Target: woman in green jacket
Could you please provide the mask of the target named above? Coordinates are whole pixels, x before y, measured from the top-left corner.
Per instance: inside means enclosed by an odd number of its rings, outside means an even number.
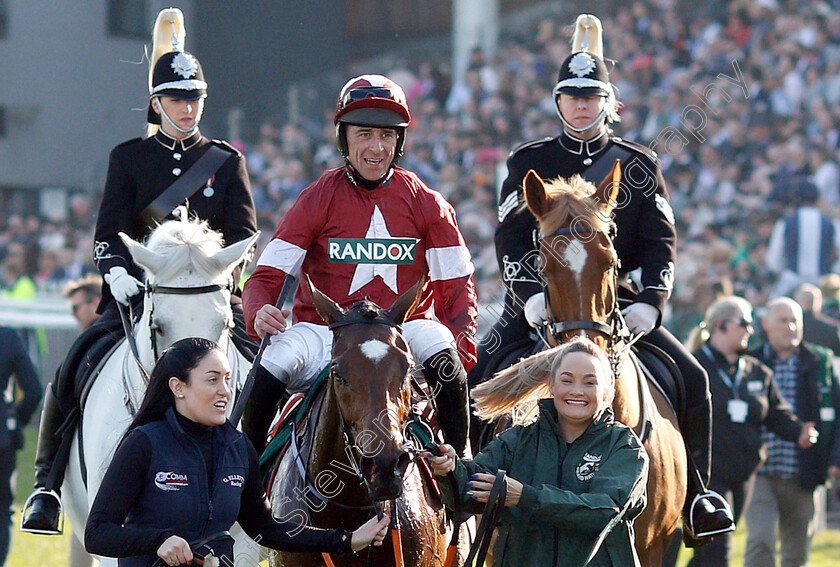
[[[633,521],[645,507],[648,457],[640,441],[631,429],[615,421],[610,406],[614,393],[614,378],[609,361],[600,349],[588,339],[577,339],[538,356],[551,363],[548,388],[552,398],[539,400],[537,420],[529,425],[519,425],[503,433],[473,460],[459,459],[449,445],[440,445],[441,457],[427,455],[436,475],[454,474],[457,495],[445,490],[446,504],[479,514],[488,498],[496,472],[500,469],[508,470],[505,506],[494,550],[494,565],[523,567],[534,566],[582,567],[591,555],[590,566],[625,566],[640,565],[633,546]]]

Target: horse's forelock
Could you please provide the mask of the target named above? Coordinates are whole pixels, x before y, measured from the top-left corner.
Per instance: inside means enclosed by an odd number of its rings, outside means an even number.
[[[547,196],[552,205],[549,213],[543,217],[538,219],[541,235],[547,235],[552,234],[560,228],[570,226],[575,219],[581,219],[582,222],[587,223],[597,230],[607,230],[602,214],[598,214],[605,204],[596,202],[594,198],[595,186],[578,175],[576,175],[569,179],[558,178],[544,183]]]
[[[150,282],[166,281],[174,277],[187,265],[192,264],[198,273],[211,281],[218,277],[219,273],[218,267],[212,262],[213,255],[223,248],[224,241],[221,234],[210,229],[208,224],[204,221],[198,220],[188,220],[184,221],[169,221],[162,224],[151,233],[147,242],[147,248],[158,254],[166,257],[165,267],[156,274],[146,274]]]
[[[358,316],[364,319],[377,319],[383,311],[378,305],[368,299],[364,299],[355,303],[347,313],[351,317]]]

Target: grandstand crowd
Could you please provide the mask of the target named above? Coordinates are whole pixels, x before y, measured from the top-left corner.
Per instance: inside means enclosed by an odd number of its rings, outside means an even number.
[[[616,62],[610,76],[624,105],[616,134],[650,145],[659,153],[677,217],[679,247],[675,291],[667,324],[682,337],[699,318],[710,289],[725,280],[754,305],[764,305],[776,278],[767,268],[765,254],[773,225],[797,200],[796,191],[805,177],[817,185],[822,212],[836,218],[840,206],[840,1],[761,0],[690,3],[677,0],[634,0],[599,15],[604,23],[605,55]],[[453,203],[475,264],[479,299],[486,304],[502,296],[492,238],[496,222],[496,193],[505,173],[504,163],[509,151],[524,141],[558,134],[561,126],[551,94],[560,64],[569,53],[570,24],[575,15],[561,7],[550,18],[538,17],[512,31],[506,29],[492,58],[474,49],[464,81],[453,84],[449,60],[402,60],[391,68],[375,69],[397,81],[406,90],[413,118],[403,163]],[[69,220],[59,225],[33,215],[0,218],[0,279],[5,294],[58,293],[66,282],[92,270],[92,232],[99,196],[78,194],[71,198]],[[326,168],[343,165],[335,148],[331,107],[319,114],[299,117],[294,123],[266,117],[256,139],[234,141],[247,157],[261,229],[266,240],[297,195]]]

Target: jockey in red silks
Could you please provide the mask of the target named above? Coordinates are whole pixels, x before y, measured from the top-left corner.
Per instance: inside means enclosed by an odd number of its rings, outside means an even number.
[[[298,286],[293,305],[293,323],[289,326],[286,313],[274,306],[287,275],[309,277],[314,285],[345,308],[367,298],[385,309],[422,278],[426,278],[418,306],[401,329],[434,394],[439,424],[447,441],[461,453],[465,451],[468,426],[468,393],[465,372],[474,362],[477,307],[471,257],[457,224],[454,208],[413,173],[397,166],[404,149],[406,130],[411,120],[403,89],[382,75],[362,75],[347,82],[340,92],[335,117],[337,146],[345,160],[344,167],[328,170],[303,192],[278,226],[243,291],[246,325],[253,338],[273,335],[263,355],[242,425],[259,450],[262,446],[278,400],[291,392],[305,390],[330,359],[332,333],[317,313],[305,286]],[[368,354],[375,359],[379,354],[372,344]]]

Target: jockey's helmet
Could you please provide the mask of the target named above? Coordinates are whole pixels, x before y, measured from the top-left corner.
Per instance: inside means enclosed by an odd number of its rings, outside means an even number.
[[[336,142],[341,155],[346,158],[348,153],[345,129],[346,125],[367,126],[381,128],[392,128],[397,130],[398,136],[394,164],[402,157],[405,140],[405,131],[411,120],[405,94],[401,87],[383,75],[367,74],[350,79],[342,88],[338,97],[334,122],[336,127]]]

